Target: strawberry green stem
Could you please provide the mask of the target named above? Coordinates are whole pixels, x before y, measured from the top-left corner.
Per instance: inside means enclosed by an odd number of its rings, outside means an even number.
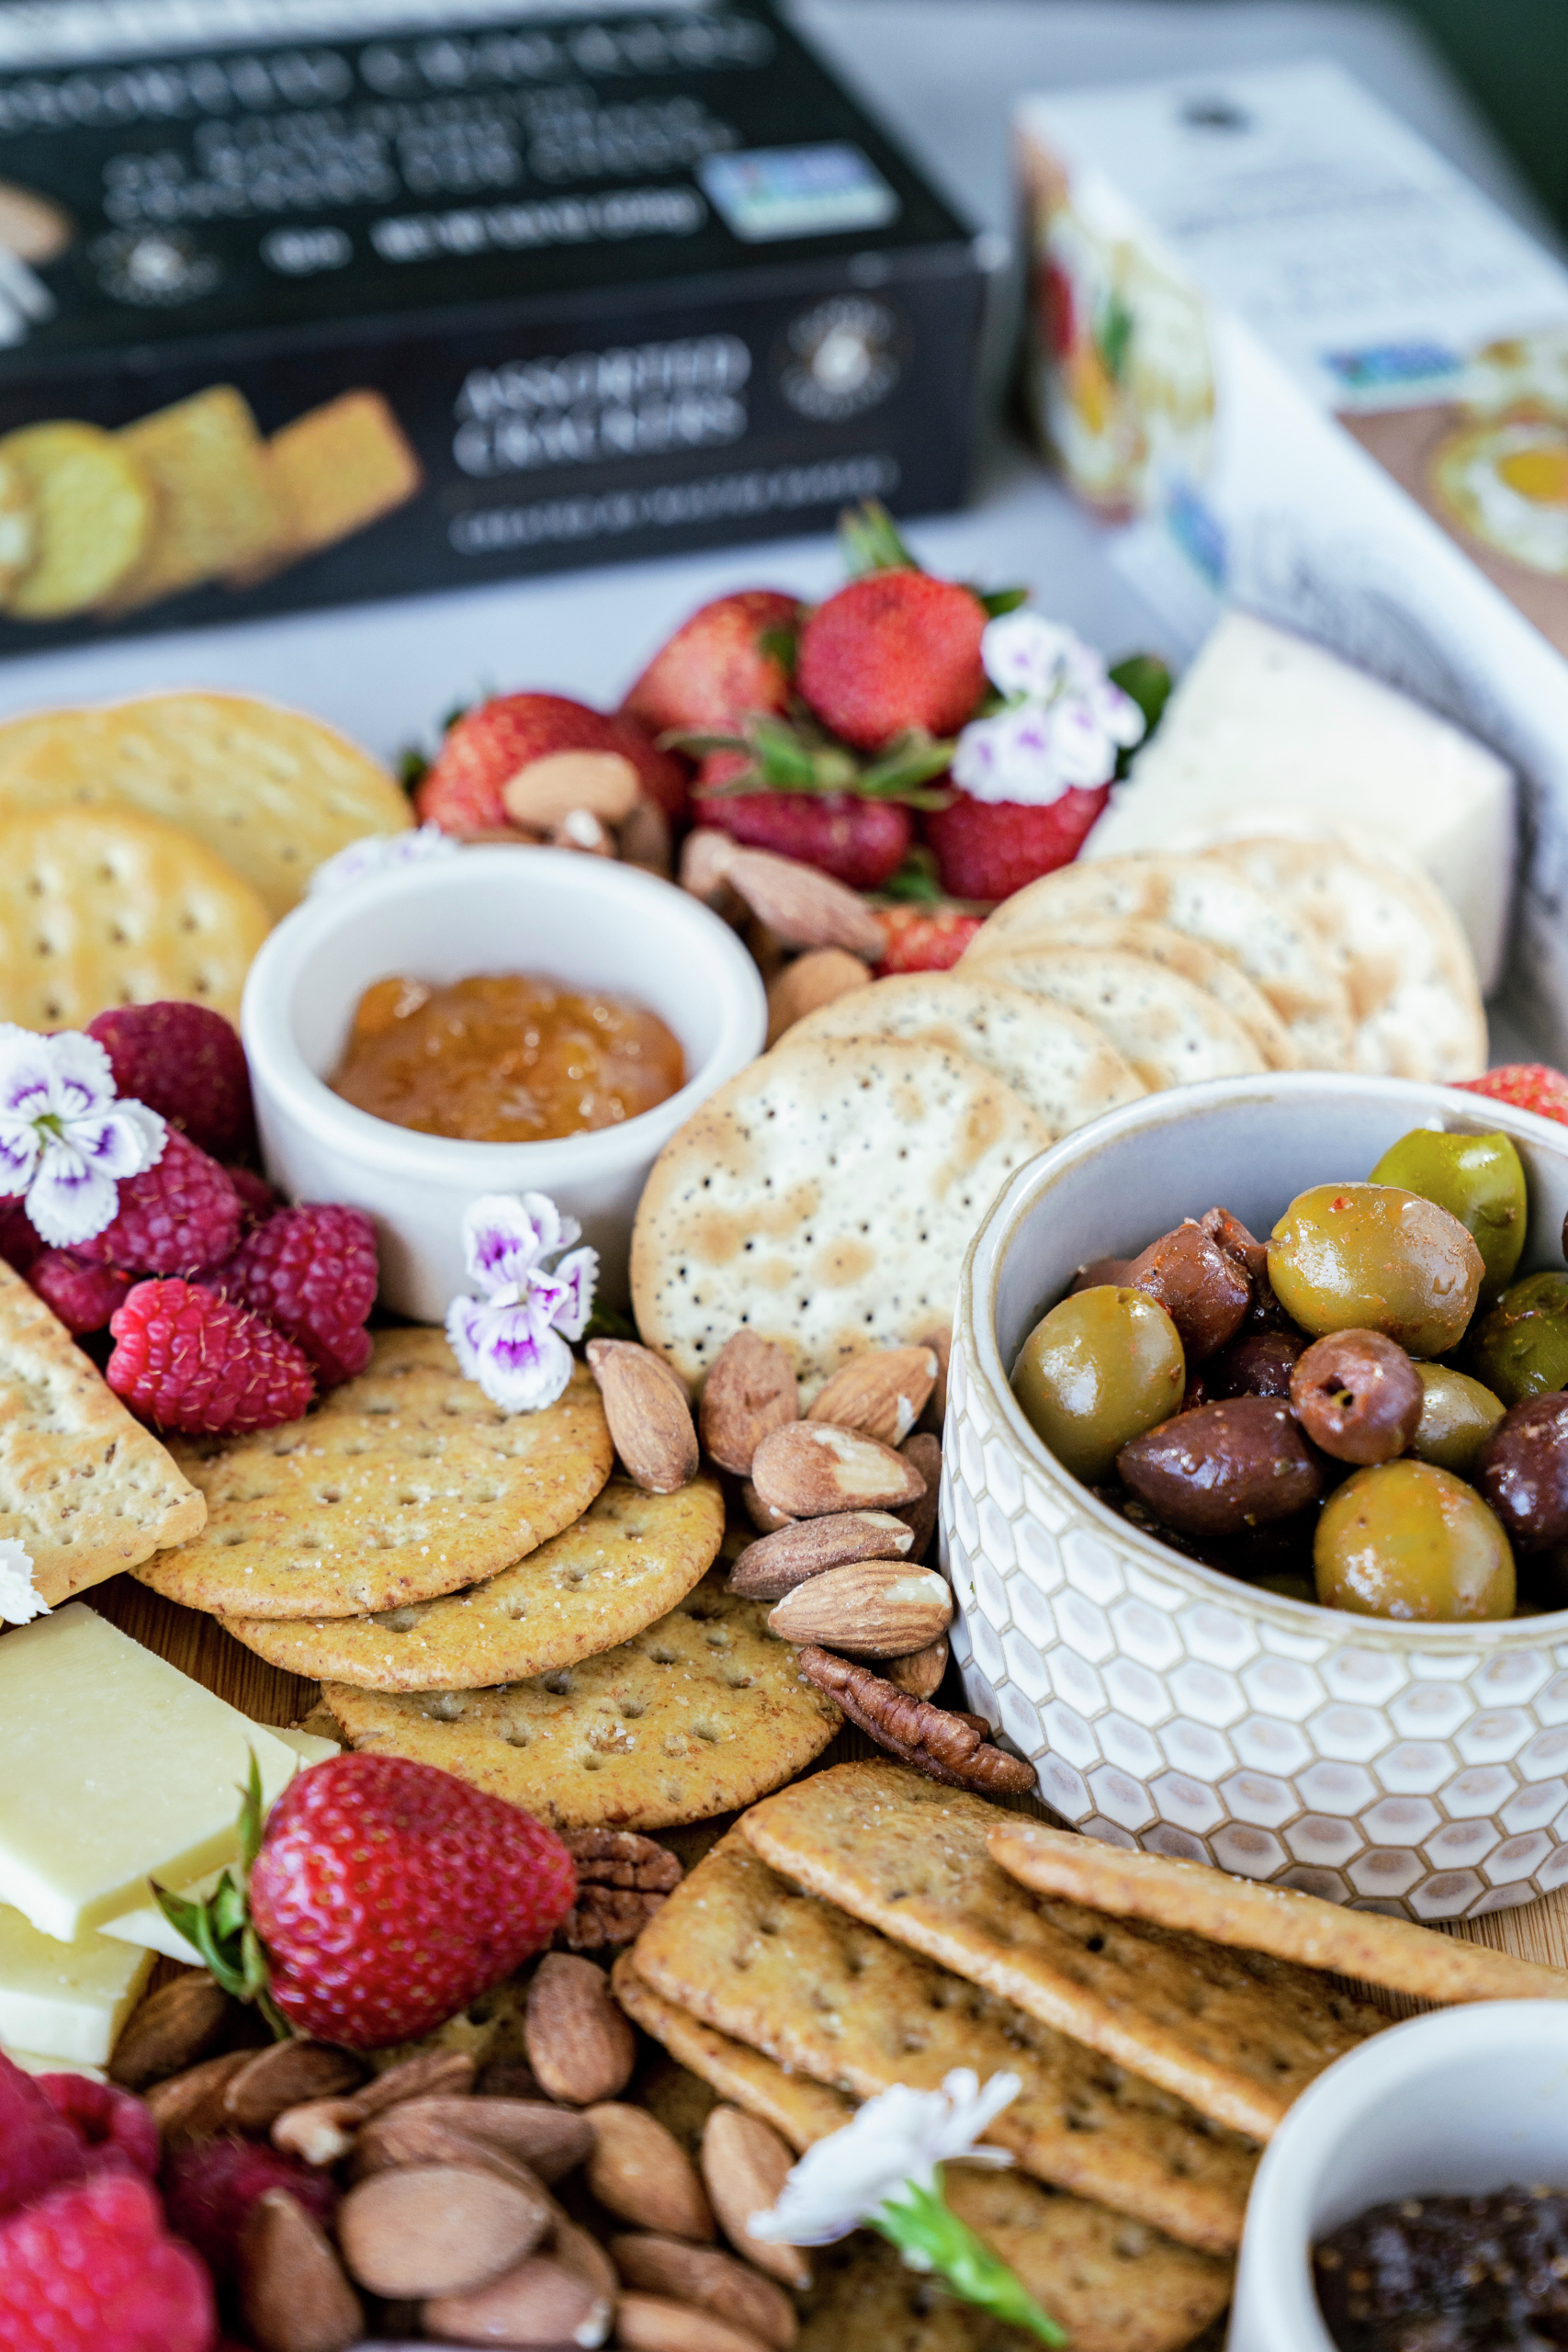
[[[250,1917],[247,1893],[250,1871],[260,1850],[265,1822],[264,1798],[259,1766],[253,1748],[247,1782],[242,1788],[239,1821],[240,1876],[226,1869],[211,1894],[196,1901],[152,1883],[152,1893],[167,1921],[193,1946],[217,1984],[233,1999],[256,2007],[277,2041],[292,2039],[292,2030],[272,1998],[266,1955]]]

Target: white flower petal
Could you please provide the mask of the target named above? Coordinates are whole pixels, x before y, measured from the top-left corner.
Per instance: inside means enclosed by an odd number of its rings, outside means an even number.
[[[864,2103],[846,2127],[814,2144],[792,2169],[772,2211],[749,2217],[748,2228],[761,2240],[802,2245],[826,2245],[843,2237],[886,2203],[897,2200],[908,2182],[929,2185],[937,2165],[957,2159],[993,2160],[991,2150],[976,2151],[973,2143],[1022,2087],[1019,2076],[999,2073],[982,2089],[971,2069],[951,2072],[940,2091],[922,2092],[899,2084]]]
[[[448,1335],[462,1368],[502,1409],[511,1414],[536,1410],[556,1401],[570,1381],[573,1361],[568,1345],[527,1301],[513,1303],[458,1300],[448,1312]]]
[[[30,1123],[0,1118],[0,1191],[12,1196],[25,1193],[37,1167],[41,1147],[38,1129]]]
[[[115,1220],[118,1205],[116,1183],[68,1143],[50,1136],[43,1144],[39,1167],[27,1191],[25,1209],[39,1237],[52,1247],[73,1248],[101,1232]]]
[[[556,1329],[570,1341],[581,1339],[592,1311],[599,1268],[598,1253],[589,1246],[572,1251],[558,1262],[553,1278],[564,1295],[562,1305],[557,1308],[552,1318]]]
[[[115,1116],[129,1125],[140,1138],[140,1147],[142,1156],[140,1167],[132,1172],[142,1173],[158,1164],[163,1158],[169,1130],[164,1116],[132,1098],[121,1098],[115,1103]]]
[[[981,639],[982,662],[988,677],[1002,694],[1026,694],[1043,700],[1055,691],[1063,663],[1078,642],[1071,631],[1028,608],[1021,608],[989,620]]]
[[[307,884],[307,895],[321,895],[353,886],[378,874],[434,858],[456,854],[461,844],[431,822],[390,836],[363,836],[323,862],[312,873]]]
[[[140,1105],[116,1105],[111,1110],[95,1112],[65,1122],[62,1141],[87,1164],[116,1183],[144,1172],[163,1153],[165,1131],[164,1122]],[[147,1124],[157,1118],[156,1128]],[[132,1109],[139,1116],[126,1115]]]
[[[63,1119],[72,1120],[107,1108],[115,1102],[117,1090],[112,1066],[105,1046],[84,1032],[62,1032],[44,1039],[52,1067],[56,1097],[53,1107]]]
[[[514,1194],[483,1196],[470,1205],[464,1218],[465,1263],[470,1279],[491,1295],[524,1287],[546,1253],[537,1227],[525,1201]]]
[[[577,1219],[559,1211],[553,1200],[542,1193],[531,1191],[522,1194],[523,1204],[532,1220],[537,1235],[540,1259],[547,1258],[577,1242],[581,1236],[581,1225]]]
[[[0,1120],[30,1122],[57,1111],[55,1069],[51,1039],[6,1024],[6,1034],[0,1034]]]
[[[24,1624],[49,1611],[38,1590],[33,1579],[33,1561],[21,1544],[14,1538],[0,1538],[0,1623]]]

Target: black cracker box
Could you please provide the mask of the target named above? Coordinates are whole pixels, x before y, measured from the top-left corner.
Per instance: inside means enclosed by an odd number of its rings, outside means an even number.
[[[846,503],[873,494],[908,513],[950,508],[964,495],[982,279],[975,238],[763,0],[669,0],[602,8],[547,0],[15,0],[0,6],[0,652],[83,640],[107,629],[187,626],[826,526]]]

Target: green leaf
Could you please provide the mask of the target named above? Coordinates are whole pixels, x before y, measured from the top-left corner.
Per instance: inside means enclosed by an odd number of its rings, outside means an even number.
[[[958,2219],[946,2203],[942,2170],[938,2166],[931,2188],[908,2181],[896,2199],[886,2202],[869,2219],[869,2225],[899,2249],[908,2267],[940,2277],[961,2300],[1007,2324],[1023,2329],[1058,2352],[1069,2339],[1013,2272],[975,2232]]]
[[[879,571],[921,569],[906,548],[888,512],[878,501],[869,500],[840,515],[839,526],[840,544],[846,569],[852,580]]]
[[[432,762],[421,747],[412,744],[404,747],[397,758],[395,771],[399,783],[411,797],[430,769]]]
[[[253,1748],[246,1782],[242,1789],[238,1832],[242,1875],[226,1869],[210,1896],[194,1901],[152,1883],[152,1892],[166,1920],[194,1947],[217,1983],[233,1999],[257,2007],[276,2040],[290,2039],[293,2031],[272,1999],[267,1955],[249,1915],[247,1880],[261,1848],[265,1811],[259,1765]]]
[[[972,590],[990,617],[998,617],[1019,608],[1027,602],[1030,592],[1026,587],[1016,586],[1000,590],[988,592],[976,588]]]
[[[1094,340],[1106,372],[1114,382],[1121,382],[1126,368],[1134,327],[1134,314],[1120,293],[1113,289],[1109,295],[1096,325]]]
[[[757,642],[764,656],[777,662],[792,684],[795,678],[798,650],[798,630],[792,627],[768,628],[760,632]]]
[[[1157,728],[1174,685],[1168,665],[1155,655],[1135,653],[1108,669],[1109,679],[1129,695],[1141,711],[1146,724],[1143,742],[1146,743]],[[1118,781],[1127,774],[1134,752],[1143,744],[1120,750],[1114,773]]]
[[[635,1327],[627,1317],[604,1305],[596,1304],[583,1330],[583,1343],[598,1337],[636,1341],[637,1336]]]
[[[675,729],[662,732],[655,741],[660,750],[677,750],[700,758],[719,752],[750,752],[752,747],[744,735]]]
[[[934,739],[922,729],[909,729],[898,736],[862,772],[855,787],[863,797],[878,798],[903,798],[921,785],[947,773],[957,745],[953,741]]]
[[[919,905],[939,905],[942,899],[934,854],[925,844],[915,844],[910,849],[899,868],[882,887],[882,896],[902,902]]]

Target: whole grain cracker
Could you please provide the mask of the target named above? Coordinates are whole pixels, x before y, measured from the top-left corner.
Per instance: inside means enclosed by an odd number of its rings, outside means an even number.
[[[1032,932],[1075,928],[1080,921],[1133,919],[1159,922],[1232,957],[1258,988],[1288,1031],[1300,1067],[1348,1068],[1352,1024],[1344,986],[1325,957],[1312,928],[1236,872],[1226,872],[1202,857],[1163,854],[1079,860],[1038,879],[994,910],[966,952],[965,963],[1027,944]]]
[[[495,1573],[577,1520],[608,1479],[613,1453],[596,1389],[581,1366],[558,1401],[536,1412],[506,1415],[460,1374],[443,1331],[414,1328],[378,1333],[367,1372],[330,1391],[305,1419],[240,1438],[178,1441],[175,1456],[208,1499],[209,1520],[200,1538],[137,1572],[167,1599],[226,1617],[358,1616],[437,1597]]]
[[[1239,1023],[1270,1069],[1297,1068],[1297,1054],[1289,1032],[1258,986],[1231,956],[1166,923],[1129,918],[1083,917],[1055,928],[1032,932],[1026,944],[1030,948],[1069,947],[1107,950],[1132,955],[1171,969],[1219,1003]],[[973,967],[978,975],[987,968],[981,957]]]
[[[666,1999],[636,1973],[634,1954],[623,1951],[611,1969],[615,1996],[628,2017],[677,2061],[727,2099],[773,2126],[798,2154],[849,2121],[856,2109],[852,2098],[798,2073],[790,2073],[760,2052],[716,2030],[685,2008]]]
[[[141,553],[107,598],[106,610],[120,615],[184,591],[264,557],[281,538],[286,523],[279,493],[248,402],[234,386],[218,383],[120,428],[118,442],[139,462],[153,490],[154,519]]]
[[[865,1760],[838,1766],[752,1808],[740,1825],[754,1852],[796,1883],[1163,2087],[1217,2121],[1262,2140],[1271,2135],[1293,2100],[1327,2064],[1390,2021],[1383,2013],[1342,1993],[1324,1977],[1251,1952],[1242,1960],[1196,1936],[1114,1920],[1071,1900],[1031,1898],[988,1855],[987,1838],[1010,1818],[983,1798],[942,1789],[898,1767]]]
[[[605,1824],[647,1831],[694,1821],[748,1804],[802,1770],[835,1736],[839,1711],[800,1679],[792,1650],[765,1634],[765,1607],[730,1595],[716,1573],[660,1620],[626,1644],[551,1674],[486,1690],[395,1695],[329,1682],[322,1694],[354,1747],[432,1763],[565,1829]]]
[[[694,1387],[739,1322],[784,1347],[808,1403],[834,1369],[868,1346],[912,1342],[951,1317],[964,1250],[1003,1181],[1051,1141],[1043,1121],[1016,1093],[968,1058],[921,1042],[823,1040],[765,1056],[720,1090],[670,1139],[656,1162],[639,1202],[631,1250],[632,1301],[640,1333]]]
[[[646,1494],[623,1478],[613,1478],[577,1521],[488,1580],[432,1601],[412,1603],[373,1616],[310,1620],[224,1619],[226,1630],[270,1663],[304,1677],[386,1690],[429,1691],[494,1686],[555,1670],[624,1642],[664,1614],[700,1581],[717,1554],[724,1529],[724,1502],[716,1480],[701,1476],[671,1495]]]
[[[236,586],[267,576],[279,564],[337,543],[403,504],[419,492],[423,479],[420,461],[386,399],[373,389],[355,389],[303,414],[275,433],[268,445],[269,461],[287,521],[284,545],[274,558],[233,568]]]
[[[1291,1888],[1236,1878],[1205,1865],[1107,1845],[1032,1821],[999,1821],[990,1834],[989,1851],[999,1867],[1035,1893],[1087,1905],[1119,1917],[1145,1921],[1311,1969],[1329,1972],[1441,2004],[1514,1998],[1568,1999],[1568,1973],[1379,1913],[1350,1909]]]
[[[19,474],[31,502],[36,537],[32,560],[8,590],[4,607],[14,618],[39,622],[62,618],[88,609],[106,598],[138,560],[152,528],[154,510],[152,490],[137,458],[111,434],[92,424],[60,420],[27,425],[0,438],[0,462]]]
[[[796,1022],[782,1041],[787,1051],[808,1040],[886,1037],[916,1039],[969,1057],[1015,1090],[1038,1114],[1055,1137],[1146,1091],[1141,1080],[1100,1031],[1075,1012],[1013,988],[966,973],[896,974],[839,997]]]
[[[0,1018],[39,1030],[79,1029],[105,1007],[169,999],[189,999],[236,1019],[246,972],[271,923],[258,894],[214,852],[182,831],[124,808],[56,808],[0,815]]]
[[[1023,2089],[985,2134],[1038,2177],[1104,2203],[1208,2252],[1227,2253],[1237,2244],[1257,2154],[1247,2143],[1200,2117],[1184,2102],[788,1882],[761,1860],[737,1827],[676,1889],[633,1948],[637,1973],[664,1996],[780,2063],[858,2098],[872,2097],[897,2082],[934,2089],[953,2067],[973,2066],[983,2080],[1000,2068],[1018,2074]]]
[[[20,1276],[0,1261],[0,1536],[18,1541],[32,1559],[32,1581],[44,1605],[52,1607],[146,1558],[161,1546],[179,1544],[200,1532],[207,1504],[157,1439],[135,1421],[64,1328]]]
[[[1151,1091],[1209,1079],[1260,1073],[1265,1066],[1262,1056],[1232,1013],[1180,974],[1138,956],[1113,950],[1034,945],[1026,940],[962,964],[970,977],[993,978],[1067,1007],[1098,1026]]]

